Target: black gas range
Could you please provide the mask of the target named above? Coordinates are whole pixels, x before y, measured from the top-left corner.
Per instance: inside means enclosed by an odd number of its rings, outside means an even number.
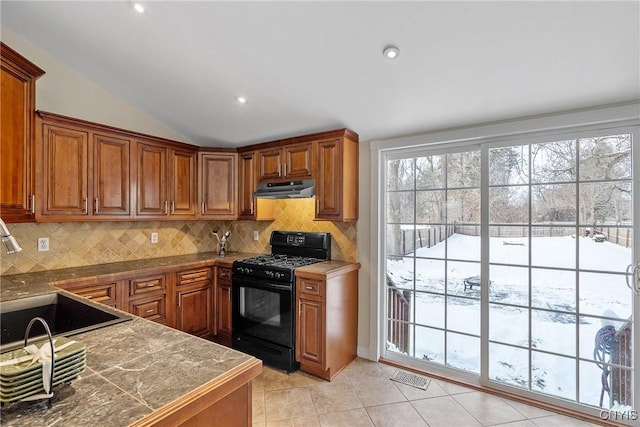
[[[232,347],[262,359],[265,364],[290,372],[296,370],[299,366],[295,361],[295,268],[324,261],[331,259],[331,235],[327,233],[293,232],[288,231],[273,231],[270,240],[272,254],[234,261],[232,269],[232,288],[233,318]]]

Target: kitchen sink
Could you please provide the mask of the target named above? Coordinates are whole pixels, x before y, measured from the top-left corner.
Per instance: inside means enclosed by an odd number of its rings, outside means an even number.
[[[1,330],[0,343],[0,353],[20,348],[24,345],[24,335],[29,322],[35,317],[42,317],[47,323],[53,336],[68,336],[130,320],[131,316],[125,313],[114,310],[107,306],[102,306],[84,301],[83,298],[60,293],[42,295],[9,301],[0,303],[0,326]],[[30,343],[36,338],[43,338],[47,335],[44,327],[40,322],[36,322],[31,326],[30,337]]]

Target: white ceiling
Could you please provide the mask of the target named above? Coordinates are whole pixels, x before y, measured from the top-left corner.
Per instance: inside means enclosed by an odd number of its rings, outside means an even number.
[[[236,146],[347,126],[361,135],[361,140],[382,139],[460,126],[640,99],[640,1],[506,2],[396,2],[221,2],[145,1],[146,14],[134,13],[129,2],[15,2],[1,1],[1,23],[148,114],[203,146]],[[394,62],[383,57],[381,53],[386,44],[396,44],[402,52]],[[248,104],[240,105],[233,100],[238,93],[247,96]]]

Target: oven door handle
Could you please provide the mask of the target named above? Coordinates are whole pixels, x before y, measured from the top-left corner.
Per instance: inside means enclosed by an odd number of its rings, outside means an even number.
[[[237,277],[238,276],[232,276],[232,284],[235,286],[263,289],[266,290],[276,290],[293,291],[293,285],[286,285],[273,283],[266,281],[262,281],[254,279]]]

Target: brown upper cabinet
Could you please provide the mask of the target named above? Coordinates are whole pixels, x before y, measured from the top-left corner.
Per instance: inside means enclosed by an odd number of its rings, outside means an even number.
[[[252,194],[257,190],[258,179],[257,162],[256,160],[258,155],[255,150],[250,152],[244,152],[239,154],[238,167],[238,219],[247,220],[274,220],[274,210],[275,204],[274,200],[264,199],[255,199]]]
[[[167,219],[194,219],[196,215],[196,149],[174,148],[165,144],[144,140],[137,140],[137,200],[136,217]]]
[[[199,217],[206,219],[233,220],[237,218],[237,184],[238,178],[236,168],[238,157],[237,153],[233,152],[201,152],[199,155],[199,207],[200,205]]]
[[[45,72],[0,41],[1,84],[0,91],[0,111],[1,115],[0,138],[0,215],[6,222],[20,222],[35,221],[35,175],[33,160],[35,125],[34,121],[36,80]]]
[[[39,119],[41,132],[37,137],[42,140],[36,158],[38,173],[38,219],[47,221],[83,219],[131,219],[131,191],[132,173],[131,168],[132,140],[122,135],[92,128],[79,121],[45,113],[39,113]]]
[[[258,151],[259,159],[259,173],[258,177],[260,182],[267,182],[277,180],[288,179],[295,180],[312,178],[313,174],[313,151],[311,142],[287,145],[280,147],[269,148]]]
[[[347,130],[342,136],[314,141],[316,163],[315,168],[316,190],[316,219],[343,222],[356,221],[358,217],[358,136]]]

